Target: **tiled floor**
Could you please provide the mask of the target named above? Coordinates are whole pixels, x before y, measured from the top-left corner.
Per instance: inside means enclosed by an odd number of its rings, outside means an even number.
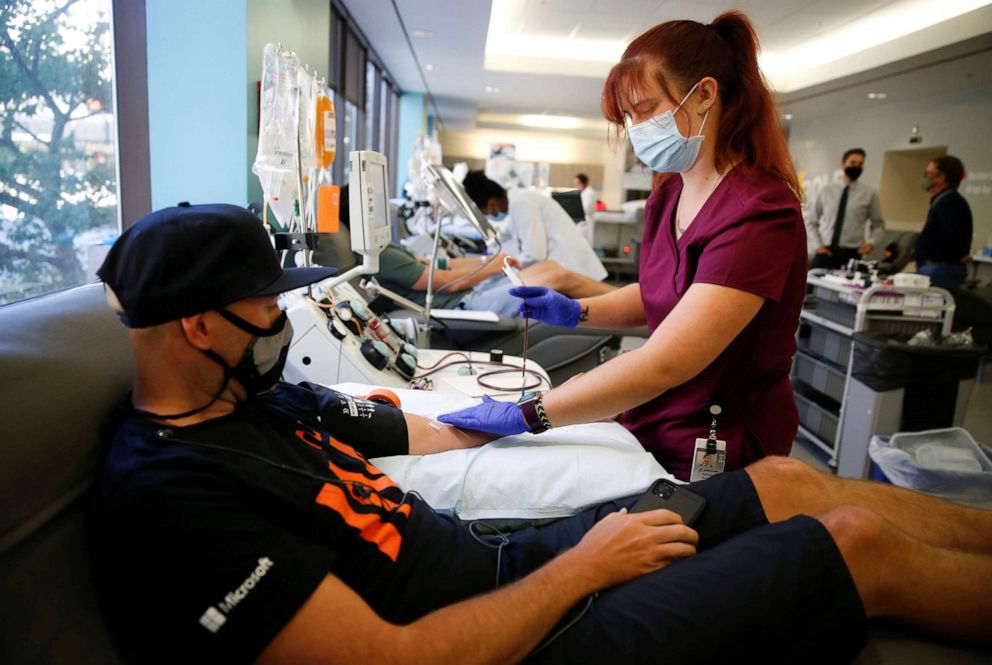
[[[992,448],[992,361],[985,367],[981,383],[976,384],[971,396],[967,413],[963,425],[967,429],[974,439],[987,448]],[[796,441],[792,451],[791,456],[805,461],[813,466],[822,470],[828,470],[827,462],[828,456],[812,444],[800,437]]]

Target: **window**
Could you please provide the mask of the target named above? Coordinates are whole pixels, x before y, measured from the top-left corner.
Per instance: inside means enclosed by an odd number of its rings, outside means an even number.
[[[379,150],[385,154],[390,154],[390,134],[389,130],[391,99],[391,89],[388,83],[384,78],[380,78],[377,93],[378,105],[377,124],[378,128],[377,145]]]
[[[364,149],[380,151],[375,130],[376,128],[376,111],[377,105],[380,101],[377,92],[376,79],[377,81],[377,69],[373,63],[368,62],[366,69],[366,76],[365,111],[364,115],[365,123],[365,132]]]
[[[342,145],[341,151],[345,158],[342,165],[342,179],[340,182],[341,186],[348,184],[348,180],[350,172],[350,153],[355,150],[360,150],[361,148],[358,143],[360,134],[359,129],[359,113],[358,106],[346,100],[344,103],[343,124],[343,131],[339,139]]]
[[[0,114],[0,304],[84,283],[98,266],[102,253],[91,250],[112,241],[119,234],[116,150],[116,124],[113,101],[113,64],[110,22],[110,0],[37,0],[30,2],[4,2],[0,7]]]
[[[333,180],[340,185],[347,184],[349,165],[348,153],[354,150],[373,150],[384,153],[389,160],[391,177],[395,180],[396,166],[396,129],[398,118],[398,92],[393,88],[389,74],[341,3],[334,1],[332,5],[330,28],[331,48],[328,84],[335,92],[334,101],[337,112],[338,156],[333,167]]]

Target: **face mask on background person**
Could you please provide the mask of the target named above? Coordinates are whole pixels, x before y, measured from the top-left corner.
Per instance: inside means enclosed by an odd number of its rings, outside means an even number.
[[[708,116],[708,110],[704,117],[697,136],[685,137],[680,133],[673,113],[681,108],[700,83],[696,83],[675,109],[662,113],[648,120],[629,127],[627,132],[635,153],[651,170],[660,173],[684,172],[689,170],[696,161],[703,138],[702,131]]]
[[[852,182],[856,181],[860,176],[863,172],[863,168],[858,166],[852,166],[844,168],[844,172],[848,179]]]
[[[486,215],[490,221],[499,222],[503,221],[507,216],[507,212],[501,212],[495,215]]]
[[[920,182],[920,185],[923,190],[928,192],[934,185],[934,181],[929,178],[924,176]]]

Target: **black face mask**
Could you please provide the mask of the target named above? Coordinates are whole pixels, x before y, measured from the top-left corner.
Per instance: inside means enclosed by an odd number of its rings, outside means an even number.
[[[284,311],[270,328],[259,328],[228,311],[221,309],[219,313],[233,325],[253,336],[237,365],[232,368],[215,352],[207,350],[205,354],[223,367],[225,372],[225,384],[231,378],[237,379],[246,390],[250,398],[272,389],[280,379],[288,357],[288,352],[293,336],[293,327]]]
[[[858,166],[853,166],[844,168],[844,172],[848,179],[853,182],[857,180],[863,172],[863,168]]]
[[[237,379],[246,390],[249,399],[270,390],[279,382],[288,357],[288,352],[293,335],[293,327],[284,311],[270,328],[260,328],[242,319],[228,310],[216,310],[233,325],[253,336],[237,365],[232,369],[219,354],[209,349],[201,352],[222,367],[224,372],[223,380],[216,394],[206,404],[182,413],[172,414],[159,414],[136,409],[132,409],[137,415],[165,420],[173,420],[187,417],[200,412],[207,408],[219,398],[232,378]]]

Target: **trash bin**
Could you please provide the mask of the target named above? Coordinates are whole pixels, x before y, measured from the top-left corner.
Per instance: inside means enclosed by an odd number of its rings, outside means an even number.
[[[897,433],[890,436],[874,436],[869,445],[869,455],[888,480],[898,486],[917,490],[982,508],[992,508],[992,461],[966,430],[961,428],[948,428],[921,432]]]
[[[852,373],[853,377],[875,392],[884,392],[903,387],[904,393],[899,431],[918,431],[952,426],[959,399],[959,384],[976,376],[985,348],[973,346],[912,346],[907,343],[909,336],[883,332],[866,332],[856,334]]]

